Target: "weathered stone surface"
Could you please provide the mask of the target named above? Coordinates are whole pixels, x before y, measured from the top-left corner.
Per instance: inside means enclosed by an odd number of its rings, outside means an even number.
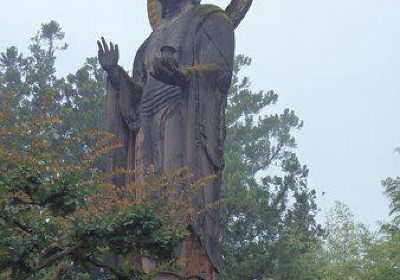
[[[227,93],[231,82],[234,52],[234,27],[228,15],[218,7],[209,5],[199,5],[199,0],[159,0],[162,6],[162,18],[157,27],[139,49],[136,56],[131,77],[118,64],[118,46],[99,41],[99,61],[108,74],[108,124],[109,132],[114,133],[123,144],[123,148],[113,153],[108,162],[109,170],[119,167],[145,170],[150,166],[154,166],[157,175],[187,166],[199,178],[214,174],[218,176],[192,197],[190,203],[193,208],[201,213],[192,226],[193,234],[175,250],[180,257],[183,276],[198,275],[206,279],[216,279],[221,265],[221,259],[219,247],[219,210],[202,211],[206,205],[216,202],[220,198],[221,173],[224,165],[222,152],[225,136],[225,109],[227,102]],[[113,179],[115,184],[123,186],[133,180],[143,180],[143,173],[135,178],[121,175]],[[142,269],[150,269],[156,266],[155,262],[142,258]],[[161,275],[156,279],[176,279],[167,275]],[[138,189],[137,197],[141,195]]]

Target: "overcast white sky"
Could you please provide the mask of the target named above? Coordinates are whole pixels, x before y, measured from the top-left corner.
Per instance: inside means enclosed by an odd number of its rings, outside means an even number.
[[[326,195],[318,200],[323,215],[337,200],[349,205],[359,221],[372,225],[378,220],[387,220],[388,204],[382,193],[381,180],[388,176],[400,175],[400,157],[393,153],[394,148],[400,146],[400,0],[254,0],[254,4],[246,19],[237,30],[237,54],[242,53],[253,58],[253,66],[244,73],[251,77],[253,90],[274,90],[280,94],[279,108],[291,107],[305,122],[305,127],[297,136],[299,147],[298,152],[302,161],[310,167],[310,185]],[[30,40],[42,23],[53,19],[59,22],[66,33],[66,40],[70,45],[69,50],[59,55],[58,67],[60,75],[74,72],[84,61],[86,57],[96,55],[96,41],[101,35],[120,45],[121,63],[125,68],[130,68],[137,48],[151,32],[147,19],[146,0],[0,0],[2,14],[0,23],[0,51],[4,51],[7,46],[15,45],[25,53]],[[226,7],[229,0],[203,1]]]

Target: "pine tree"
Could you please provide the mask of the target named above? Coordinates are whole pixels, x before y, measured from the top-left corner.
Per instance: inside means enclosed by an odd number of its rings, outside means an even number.
[[[317,210],[315,202],[315,191],[309,189],[307,185],[308,168],[301,164],[295,152],[296,142],[292,133],[302,127],[303,123],[293,111],[286,109],[282,114],[267,114],[267,109],[277,102],[279,96],[271,91],[251,92],[249,78],[240,78],[240,69],[251,64],[251,59],[243,56],[237,56],[235,66],[233,84],[228,98],[227,119],[227,137],[225,147],[225,161],[222,208],[222,246],[226,268],[224,272],[225,279],[251,280],[256,279],[297,279],[302,268],[296,265],[314,242],[319,230],[314,218]]]

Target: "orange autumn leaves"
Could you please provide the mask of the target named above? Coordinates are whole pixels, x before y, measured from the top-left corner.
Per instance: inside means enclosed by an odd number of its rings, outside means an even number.
[[[188,235],[188,228],[200,214],[190,207],[190,199],[195,192],[199,192],[214,176],[198,179],[185,168],[158,177],[151,166],[142,182],[119,187],[110,183],[115,176],[138,176],[139,172],[134,170],[116,169],[111,172],[105,172],[98,163],[100,158],[121,147],[121,143],[110,134],[95,130],[90,130],[83,133],[74,133],[60,129],[62,122],[46,110],[51,103],[51,94],[49,93],[40,107],[31,118],[12,115],[12,94],[2,101],[0,115],[0,218],[4,219],[5,225],[0,231],[0,238],[5,241],[0,243],[0,262],[7,263],[8,267],[0,267],[0,274],[6,269],[21,266],[18,257],[22,256],[27,260],[22,276],[36,273],[43,267],[56,267],[63,259],[55,260],[47,252],[52,252],[52,248],[74,254],[68,248],[80,247],[79,252],[92,252],[112,250],[107,240],[113,239],[121,242],[142,244],[147,247],[146,242],[163,245],[166,249],[160,253],[171,252],[178,240]],[[134,233],[128,222],[131,217],[138,220],[138,226],[154,223],[154,231],[150,231],[154,236],[144,243],[140,243],[146,233]],[[88,244],[81,242],[94,232],[98,243]],[[219,206],[216,204],[207,206],[203,212]],[[115,236],[120,231],[125,236]],[[39,249],[32,250],[30,246],[35,246]]]

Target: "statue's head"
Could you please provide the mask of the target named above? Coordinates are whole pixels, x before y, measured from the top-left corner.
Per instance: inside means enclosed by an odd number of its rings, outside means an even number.
[[[182,11],[184,7],[187,7],[191,5],[199,5],[201,2],[201,0],[148,0],[148,12],[150,23],[153,29],[160,25],[163,19],[166,19],[173,15]]]

